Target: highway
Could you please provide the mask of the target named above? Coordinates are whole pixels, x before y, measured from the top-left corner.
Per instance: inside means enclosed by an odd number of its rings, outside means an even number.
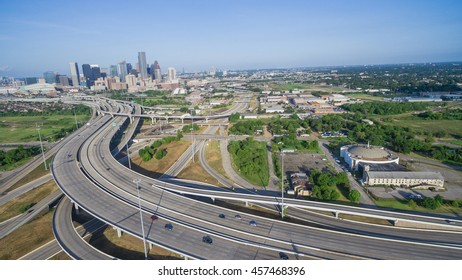
[[[50,173],[39,178],[24,185],[9,192],[2,196],[0,196],[0,206],[13,199],[25,193],[42,185],[46,183],[51,180],[52,180],[52,177]]]
[[[73,139],[65,149],[60,149],[53,162],[53,175],[59,186],[74,201],[93,215],[122,230],[141,238],[140,222],[137,210],[137,199],[133,179],[142,178],[140,194],[144,212],[143,219],[144,226],[148,225],[147,241],[191,258],[208,259],[247,259],[242,256],[254,256],[250,259],[275,259],[279,251],[296,252],[301,256],[310,256],[314,258],[363,258],[396,259],[460,259],[462,252],[459,248],[452,248],[448,246],[433,246],[411,242],[401,242],[380,238],[373,238],[281,222],[241,213],[241,219],[233,218],[238,212],[218,207],[164,191],[161,188],[197,195],[200,191],[203,196],[278,204],[278,199],[246,194],[236,194],[194,189],[163,182],[139,175],[119,164],[112,156],[108,148],[110,139],[115,132],[108,123],[112,120],[105,115],[97,125],[90,128],[80,137]],[[336,211],[333,205],[318,203],[306,205],[306,201],[289,201],[290,205],[299,207],[328,209]],[[213,246],[206,247],[201,241],[202,234],[209,234],[214,240]],[[168,234],[164,234],[163,224],[170,221],[175,229]],[[150,222],[149,217],[153,212],[161,218],[154,222]],[[355,212],[361,209],[352,207],[337,210],[342,212],[349,211]],[[395,213],[384,211],[373,215],[390,215],[394,218]],[[253,228],[248,223],[252,218],[259,225]],[[227,218],[219,218],[218,214],[224,214]],[[431,217],[431,223],[439,219]],[[71,158],[78,158],[80,162],[76,162]],[[203,249],[214,247],[210,250]]]

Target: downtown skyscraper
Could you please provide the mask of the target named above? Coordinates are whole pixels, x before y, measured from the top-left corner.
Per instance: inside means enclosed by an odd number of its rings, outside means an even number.
[[[78,64],[75,62],[71,62],[69,63],[70,67],[71,77],[73,85],[74,86],[79,86],[80,84],[80,77],[78,68]]]
[[[143,80],[148,78],[147,69],[146,55],[145,52],[138,52],[138,59],[139,69],[140,75]]]

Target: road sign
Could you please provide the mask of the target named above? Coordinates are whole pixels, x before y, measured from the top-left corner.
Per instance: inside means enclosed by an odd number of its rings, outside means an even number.
[[[114,122],[112,124],[113,127],[117,126],[117,124],[118,123]]]

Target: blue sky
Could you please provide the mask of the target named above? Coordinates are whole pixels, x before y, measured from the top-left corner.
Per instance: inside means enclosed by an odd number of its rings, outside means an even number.
[[[209,70],[212,66],[223,69],[244,69],[399,63],[416,62],[462,61],[462,1],[457,0],[413,1],[352,1],[342,0],[320,1],[271,0],[261,1],[222,0],[206,1],[145,0],[135,1],[86,1],[65,0],[55,1],[1,0],[0,7],[0,75],[37,76],[48,70],[69,74],[68,62],[99,64],[103,68],[123,60],[136,64],[138,51],[145,51],[149,64],[158,59],[163,72],[170,66],[189,71]]]

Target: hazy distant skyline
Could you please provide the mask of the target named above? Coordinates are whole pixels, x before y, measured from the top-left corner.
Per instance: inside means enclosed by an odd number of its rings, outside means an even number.
[[[164,74],[170,65],[178,70],[195,71],[210,70],[213,65],[218,69],[241,69],[280,68],[347,65],[462,61],[462,1],[343,1],[339,0],[323,1],[244,1],[240,0],[226,1],[87,1],[11,1],[0,1],[0,75],[21,77],[30,76],[41,76],[44,71],[57,71],[61,74],[70,74],[69,62],[77,62],[80,69],[82,64],[97,64],[103,68],[124,60],[136,65],[138,52],[145,51],[148,65],[158,60]]]

